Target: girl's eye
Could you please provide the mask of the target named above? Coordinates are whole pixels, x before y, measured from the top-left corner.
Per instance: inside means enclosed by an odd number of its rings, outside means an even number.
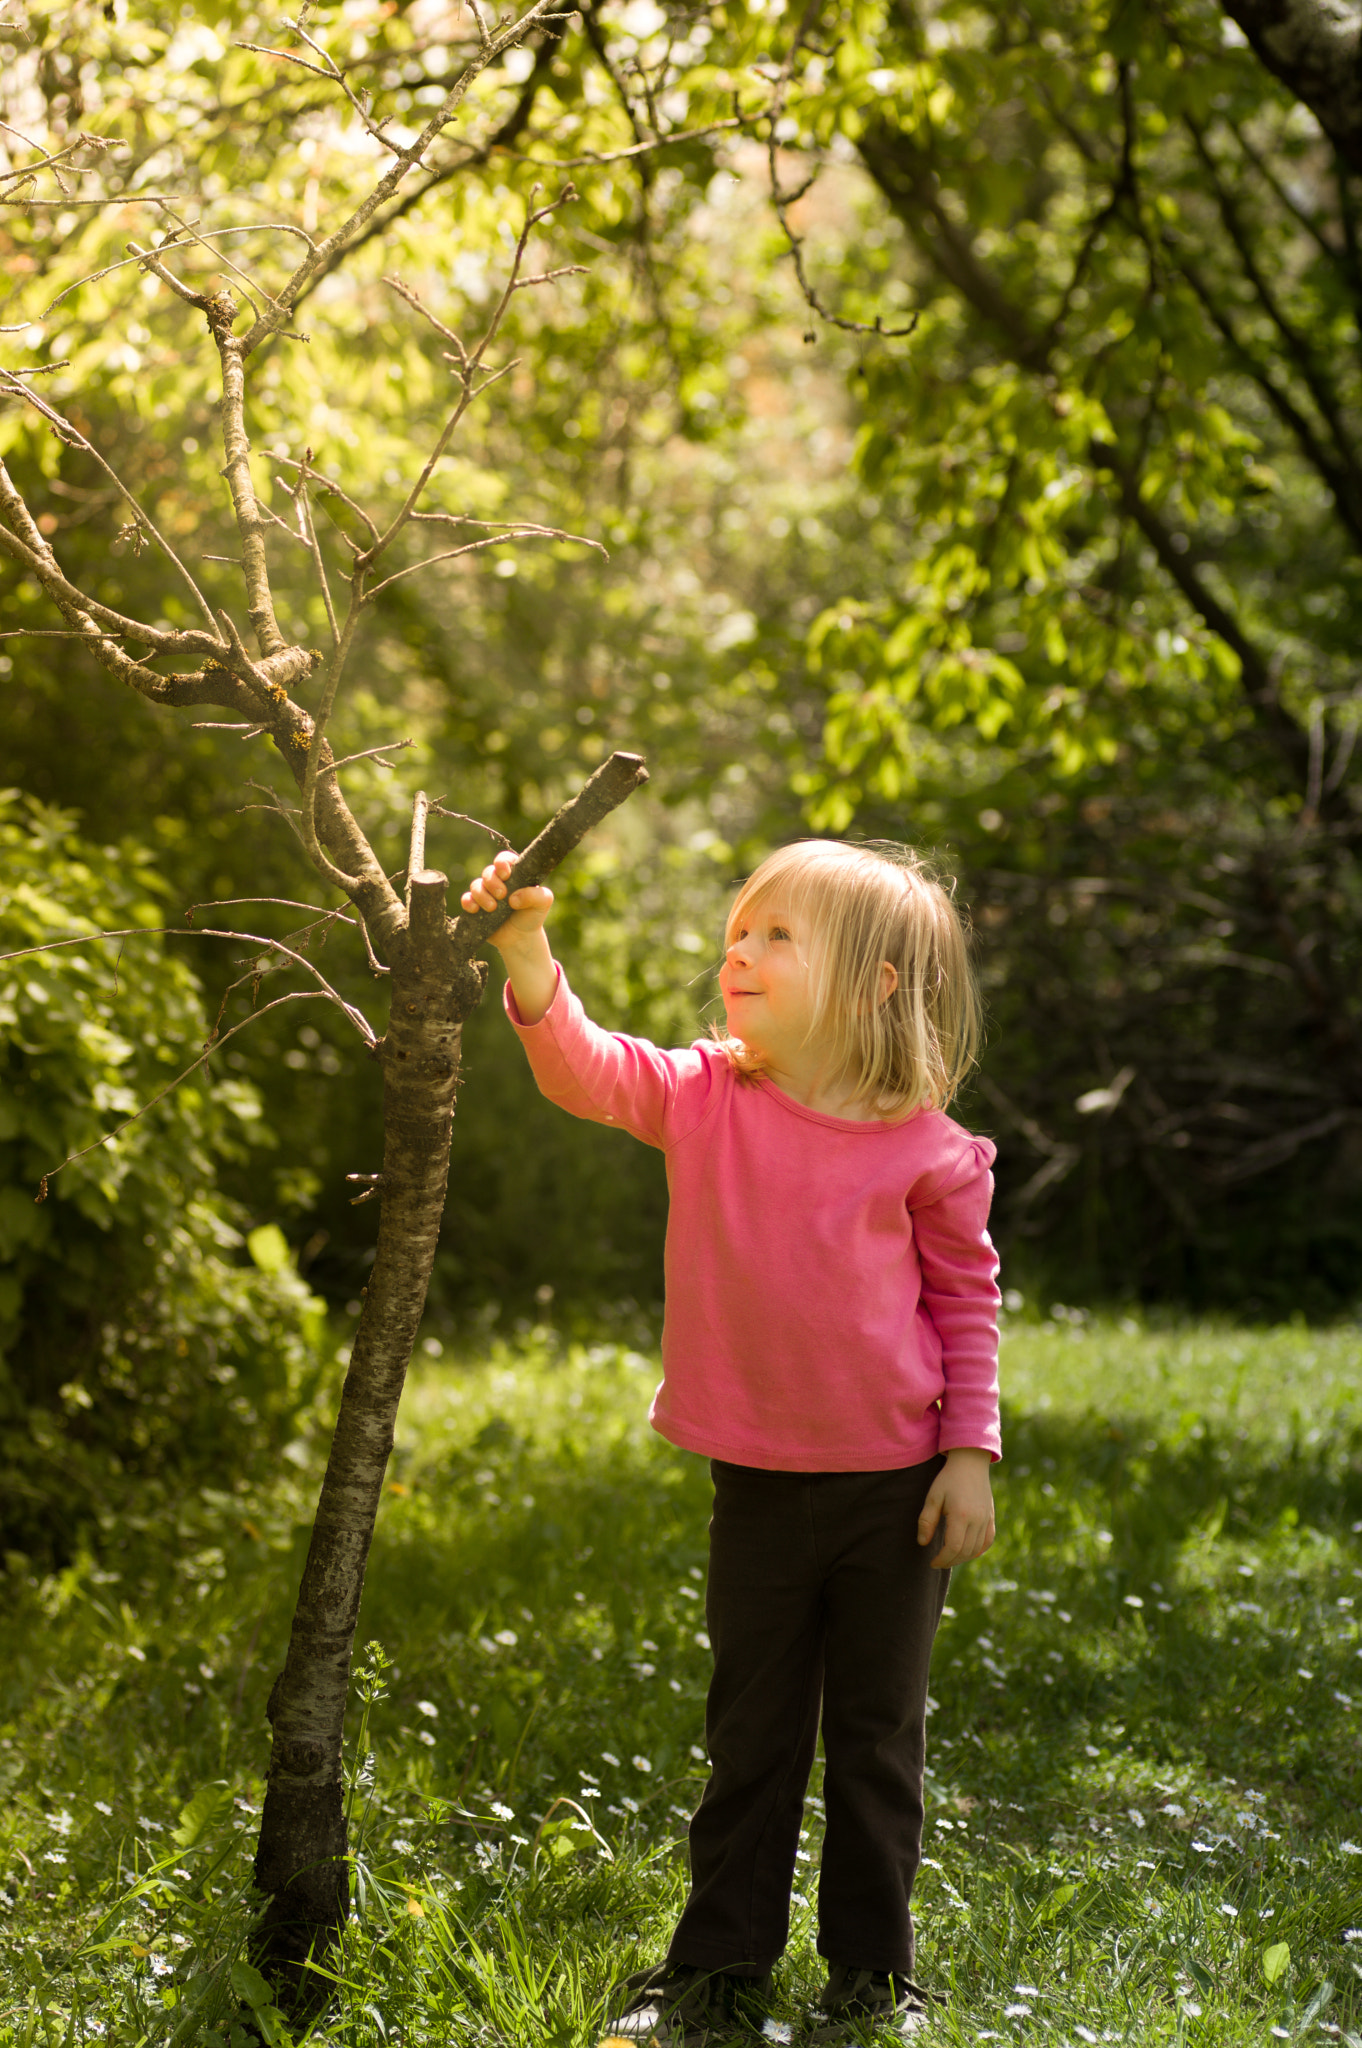
[[[771,941],[789,941],[791,934],[784,927],[772,927],[769,937]]]

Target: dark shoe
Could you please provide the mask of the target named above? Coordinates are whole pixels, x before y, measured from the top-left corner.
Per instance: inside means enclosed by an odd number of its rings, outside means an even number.
[[[827,1984],[806,2041],[815,2045],[849,2043],[881,2031],[905,2037],[924,2025],[932,2004],[941,2002],[903,1976],[830,1963]]]
[[[662,1964],[628,1978],[613,1992],[601,2039],[601,2048],[615,2042],[655,2044],[655,2048],[721,2048],[721,2044],[740,2042],[762,2032],[767,1982],[694,1966]]]

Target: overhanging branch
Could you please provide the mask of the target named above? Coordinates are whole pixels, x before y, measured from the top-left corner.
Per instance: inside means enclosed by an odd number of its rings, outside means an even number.
[[[1224,12],[1240,27],[1263,65],[1311,110],[1353,172],[1362,176],[1362,10],[1345,0],[1224,0]]]
[[[589,832],[649,779],[642,756],[618,751],[597,769],[575,796],[567,801],[521,856],[506,878],[508,895],[493,912],[455,918],[451,926],[452,949],[456,962],[468,963],[512,914],[509,898],[516,890],[542,884]]]

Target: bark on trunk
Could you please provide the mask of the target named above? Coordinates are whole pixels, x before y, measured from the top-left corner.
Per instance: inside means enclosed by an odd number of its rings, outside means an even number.
[[[262,1956],[273,1967],[282,1989],[301,1992],[307,1951],[323,1949],[348,1916],[347,1842],[343,1808],[342,1737],[352,1649],[370,1546],[405,1376],[423,1314],[445,1202],[462,1023],[481,995],[486,972],[455,962],[447,930],[444,875],[426,872],[413,879],[410,939],[393,965],[390,1025],[378,1052],[384,1071],[384,1146],[377,1250],[360,1317],[311,1538],[286,1660],[266,1707],[274,1739],[255,1870],[257,1885],[272,1898],[257,1936]]]
[[[253,1940],[253,1953],[272,1978],[282,2004],[305,2010],[326,2000],[326,1979],[307,1970],[308,1956],[323,1956],[349,1911],[348,1846],[344,1812],[342,1741],[352,1651],[367,1562],[403,1384],[422,1317],[443,1215],[463,1022],[480,1000],[488,969],[470,957],[510,912],[450,921],[445,912],[446,876],[417,867],[424,834],[424,799],[418,799],[421,835],[414,830],[408,921],[389,949],[392,974],[389,1029],[376,1051],[384,1070],[384,1146],[377,1250],[347,1373],[284,1665],[266,1706],[274,1738],[255,1866],[256,1883],[270,1898]],[[639,756],[613,755],[539,835],[511,872],[512,889],[545,879],[585,834],[648,778]]]

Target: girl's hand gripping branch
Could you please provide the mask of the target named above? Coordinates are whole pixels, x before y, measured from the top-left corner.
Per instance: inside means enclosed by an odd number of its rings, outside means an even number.
[[[539,1022],[552,1003],[557,985],[557,971],[543,927],[553,903],[553,892],[545,886],[520,888],[509,899],[514,913],[486,942],[501,952],[521,1021],[529,1026]],[[461,898],[461,906],[468,915],[496,909],[507,897],[506,879],[519,856],[511,851],[503,851],[473,880]]]
[[[931,1559],[932,1568],[945,1569],[979,1557],[992,1545],[996,1532],[989,1471],[991,1460],[989,1452],[982,1449],[957,1449],[947,1453],[945,1465],[931,1487],[919,1518],[918,1543],[923,1546],[930,1544],[943,1524],[939,1551]]]

